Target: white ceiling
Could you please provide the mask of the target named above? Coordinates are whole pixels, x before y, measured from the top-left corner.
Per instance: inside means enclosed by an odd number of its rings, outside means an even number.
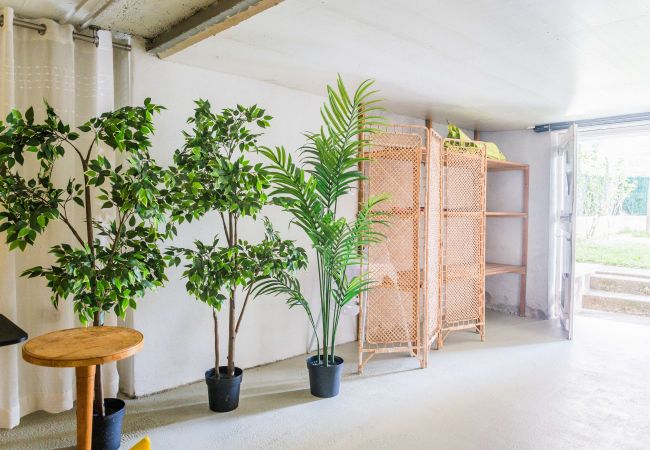
[[[375,79],[390,111],[439,121],[452,120],[464,126],[489,130],[521,128],[540,123],[650,111],[650,0],[408,0],[286,0],[279,5],[169,58],[181,63],[254,78],[321,95],[339,72],[350,85],[368,77]],[[48,17],[80,25],[98,13],[91,23],[102,27],[151,38],[214,0],[1,0],[0,6],[13,6],[19,16]]]
[[[441,121],[453,120],[464,126],[490,130],[522,128],[539,123],[650,111],[650,0],[457,0],[415,0],[399,2],[392,0],[286,0],[280,4],[238,25],[170,57],[173,61],[254,78],[322,95],[325,83],[331,83],[339,71],[350,85],[367,77],[375,78],[390,111]]]

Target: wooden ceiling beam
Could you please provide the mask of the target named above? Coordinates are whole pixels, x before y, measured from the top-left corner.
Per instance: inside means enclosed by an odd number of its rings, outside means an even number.
[[[238,24],[263,11],[280,3],[283,0],[220,0],[178,23],[168,30],[151,39],[147,43],[147,50],[161,58],[165,58],[207,38]]]

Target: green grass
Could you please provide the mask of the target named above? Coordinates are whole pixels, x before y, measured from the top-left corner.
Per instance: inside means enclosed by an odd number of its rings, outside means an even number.
[[[622,235],[640,238],[643,238],[650,239],[650,233],[647,233],[643,231],[624,231],[620,233]]]
[[[635,268],[650,269],[650,236],[646,233],[636,233],[625,233],[613,236],[607,239],[597,240],[594,239],[590,240],[579,239],[576,246],[576,262],[592,263],[615,266]]]

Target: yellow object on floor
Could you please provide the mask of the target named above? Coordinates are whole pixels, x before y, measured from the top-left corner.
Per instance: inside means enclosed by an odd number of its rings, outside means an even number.
[[[453,139],[457,139],[464,143],[483,142],[481,141],[475,141],[469,138],[460,128],[450,122],[448,125],[448,134],[447,138]],[[506,160],[505,156],[500,150],[496,144],[492,142],[484,142],[486,150],[486,155],[488,159],[501,160]]]
[[[145,436],[142,440],[138,442],[135,446],[131,447],[131,450],[151,450],[151,444],[150,440],[148,436]]]

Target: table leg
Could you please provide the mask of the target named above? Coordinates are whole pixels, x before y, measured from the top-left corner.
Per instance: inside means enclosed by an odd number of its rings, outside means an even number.
[[[77,410],[76,409],[77,429],[77,449],[87,450],[91,450],[93,410],[92,405],[93,404],[94,388],[95,366],[76,367],[76,372]]]

